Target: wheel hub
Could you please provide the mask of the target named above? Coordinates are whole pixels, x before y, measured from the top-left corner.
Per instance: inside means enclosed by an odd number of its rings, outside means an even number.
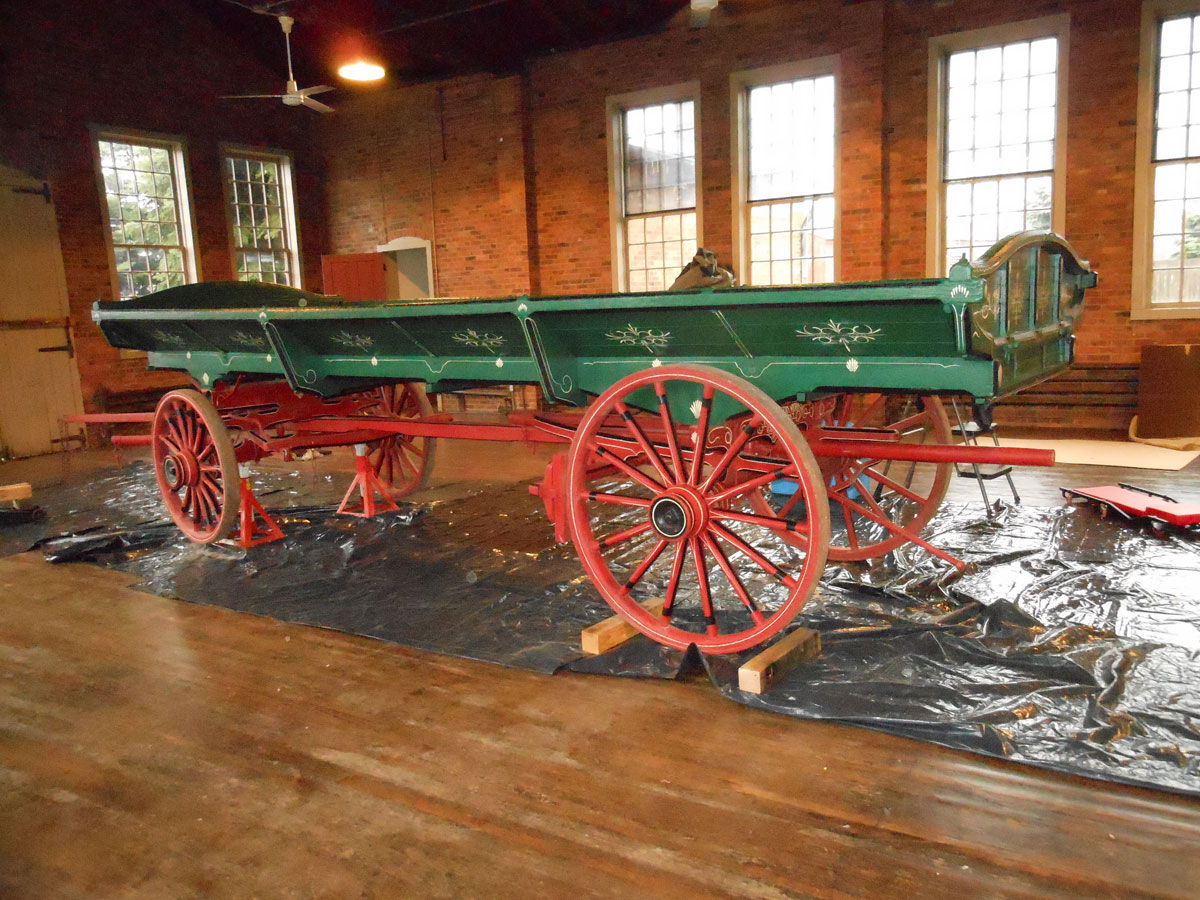
[[[702,531],[707,521],[707,506],[697,491],[686,487],[676,487],[659,496],[651,505],[649,511],[650,524],[656,533],[667,540],[678,541],[694,537]]]
[[[164,459],[162,465],[162,471],[168,487],[174,491],[185,485],[193,485],[198,481],[199,469],[194,455],[185,452],[171,454]]]

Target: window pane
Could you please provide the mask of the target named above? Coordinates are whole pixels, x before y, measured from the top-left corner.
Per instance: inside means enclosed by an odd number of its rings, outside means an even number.
[[[227,157],[225,171],[228,187],[230,225],[236,248],[274,250],[275,253],[240,253],[236,255],[238,280],[264,281],[290,285],[290,270],[295,248],[290,246],[290,236],[294,231],[280,192],[275,186],[280,181],[280,171],[286,171],[284,160],[249,157]]]
[[[661,290],[671,285],[696,252],[695,212],[687,212],[629,218],[625,224],[627,280],[630,291]]]
[[[751,204],[749,220],[764,229],[765,233],[752,234],[749,244],[750,283],[756,285],[783,285],[829,281],[833,280],[835,200],[833,194],[781,203]]]
[[[945,135],[945,176],[948,180],[1052,169],[1056,98],[1057,38],[1016,42],[997,47],[951,53],[947,61],[949,88]]]
[[[972,260],[983,254],[994,242],[1018,231],[1049,229],[1051,221],[1057,114],[1058,39],[1051,37],[952,53],[946,58],[948,87],[944,140],[945,224],[945,258],[948,266],[964,256]],[[1186,144],[1186,127],[1179,142]]]
[[[623,115],[623,165],[626,215],[686,208],[695,202],[695,157],[694,102],[689,100],[626,110]]]
[[[154,144],[99,140],[98,145],[105,196],[114,248],[114,262],[118,275],[118,288],[121,299],[144,295],[187,280],[176,213],[178,188],[170,148]]]
[[[829,75],[751,88],[748,93],[749,119],[749,200],[754,201],[765,199],[832,193],[834,189],[834,77]]]
[[[832,74],[752,87],[747,92],[748,197],[749,283],[757,285],[781,285],[832,280],[835,203],[835,82]],[[963,67],[974,61],[963,61],[951,76],[953,80],[969,80],[972,74]]]

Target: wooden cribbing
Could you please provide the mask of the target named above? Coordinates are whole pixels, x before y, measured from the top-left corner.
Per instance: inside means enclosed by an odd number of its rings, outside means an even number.
[[[783,638],[740,666],[738,672],[740,690],[750,693],[762,694],[774,683],[801,663],[819,655],[821,648],[820,634],[816,631],[804,628],[796,628]]]
[[[618,616],[613,616],[582,630],[581,635],[581,648],[584,653],[591,655],[599,655],[628,640],[640,632]],[[640,604],[654,616],[661,615],[664,599],[651,599]]]
[[[15,504],[17,501],[30,498],[32,495],[32,489],[30,483],[15,483],[7,485],[0,485],[0,502],[6,502],[11,501]]]

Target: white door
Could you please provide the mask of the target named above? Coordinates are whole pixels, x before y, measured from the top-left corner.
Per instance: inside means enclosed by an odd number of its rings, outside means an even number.
[[[54,209],[46,184],[0,165],[0,454],[18,457],[37,455],[64,448],[62,439],[78,432],[78,427],[64,428],[60,420],[64,415],[82,412],[81,390],[73,350],[65,276]]]

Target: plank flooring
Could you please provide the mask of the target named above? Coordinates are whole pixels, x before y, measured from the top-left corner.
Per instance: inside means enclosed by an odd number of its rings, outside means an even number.
[[[83,565],[51,566],[29,553],[0,560],[0,897],[9,900],[61,898],[670,898],[1200,898],[1200,801],[1058,775],[852,727],[779,717],[725,701],[706,684],[538,675],[147,595],[129,588],[130,575]],[[1127,481],[1200,501],[1200,464],[1179,473],[1063,466],[1017,472],[1022,496],[1031,505],[1059,505],[1058,487]],[[536,477],[550,450],[456,442],[444,451],[431,496],[452,496],[474,481]],[[102,451],[0,465],[0,481],[30,480],[36,487],[112,463]],[[973,481],[954,479],[950,501],[976,501]],[[350,471],[354,463],[337,455],[300,466]]]
[[[1200,802],[1170,795],[1061,776],[851,727],[781,718],[722,700],[708,685],[542,675],[418,652],[359,638],[150,596],[127,588],[129,575],[82,565],[50,566],[34,554],[0,559],[0,896],[7,898],[577,898],[1200,897]]]

